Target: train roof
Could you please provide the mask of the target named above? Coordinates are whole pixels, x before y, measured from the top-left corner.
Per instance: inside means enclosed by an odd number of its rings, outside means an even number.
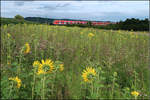
[[[64,21],[81,21],[94,22],[106,22],[113,23],[115,22],[107,21],[95,21],[83,20],[77,20],[65,19],[56,19],[53,21],[57,21],[55,20],[59,21],[63,20]]]

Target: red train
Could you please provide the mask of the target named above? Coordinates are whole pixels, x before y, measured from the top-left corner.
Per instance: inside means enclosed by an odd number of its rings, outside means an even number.
[[[53,23],[55,25],[60,25],[73,24],[88,24],[88,21],[78,21],[64,20],[54,20]],[[114,24],[116,23],[111,22],[107,22],[97,21],[91,21],[91,24],[94,25],[103,25]]]

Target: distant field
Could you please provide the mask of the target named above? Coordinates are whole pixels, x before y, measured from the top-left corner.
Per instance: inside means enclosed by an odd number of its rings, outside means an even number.
[[[25,24],[18,24],[16,25],[8,25],[1,26],[1,75],[2,73],[1,80],[2,98],[9,99],[19,98],[30,99],[84,99],[96,99],[100,98],[104,99],[116,99],[120,98],[125,99],[143,99],[150,98],[150,94],[149,83],[150,85],[149,76],[149,37],[148,33],[144,32],[122,31],[104,30],[89,28],[69,27],[61,26],[57,26]]]

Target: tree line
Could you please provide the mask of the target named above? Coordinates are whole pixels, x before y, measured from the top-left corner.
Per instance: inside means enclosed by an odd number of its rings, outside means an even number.
[[[17,15],[13,18],[7,18],[1,17],[0,20],[1,24],[0,25],[13,24],[25,24],[23,23],[30,24],[38,24],[38,23],[30,21],[24,20],[24,17],[20,16],[22,15]]]
[[[143,31],[149,31],[149,20],[147,18],[142,20],[138,19],[133,18],[129,19],[124,20],[126,21],[121,21],[114,25],[110,25],[107,27],[113,28],[111,29],[116,29],[119,30],[117,29],[126,30]]]

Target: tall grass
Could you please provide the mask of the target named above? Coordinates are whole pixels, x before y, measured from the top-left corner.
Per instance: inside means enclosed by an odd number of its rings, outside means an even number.
[[[149,98],[149,70],[148,66],[149,62],[149,42],[148,44],[149,36],[147,33],[143,32],[124,31],[102,30],[90,28],[69,27],[61,26],[36,25],[32,24],[31,25],[23,24],[18,24],[16,25],[8,25],[1,26],[1,61],[1,72],[2,76],[1,78],[2,98],[8,99],[19,98],[29,98],[36,99],[40,98],[55,99],[71,99],[104,98],[106,99],[119,98],[128,99],[126,98],[142,99]],[[34,73],[33,62],[37,60],[48,59],[48,58],[55,62],[56,66],[58,61],[64,63],[64,70],[48,74],[45,76],[41,76]],[[96,71],[96,76],[92,83],[85,83],[82,77],[82,71],[87,67],[93,67]],[[21,79],[22,83],[20,88],[15,87],[15,83],[9,80],[10,77],[15,77],[17,76]],[[29,43],[30,47],[30,52],[27,54],[21,53],[24,47],[25,43]],[[138,91],[139,95],[135,96],[130,93],[134,91]],[[88,37],[88,34],[91,33],[95,36]]]

